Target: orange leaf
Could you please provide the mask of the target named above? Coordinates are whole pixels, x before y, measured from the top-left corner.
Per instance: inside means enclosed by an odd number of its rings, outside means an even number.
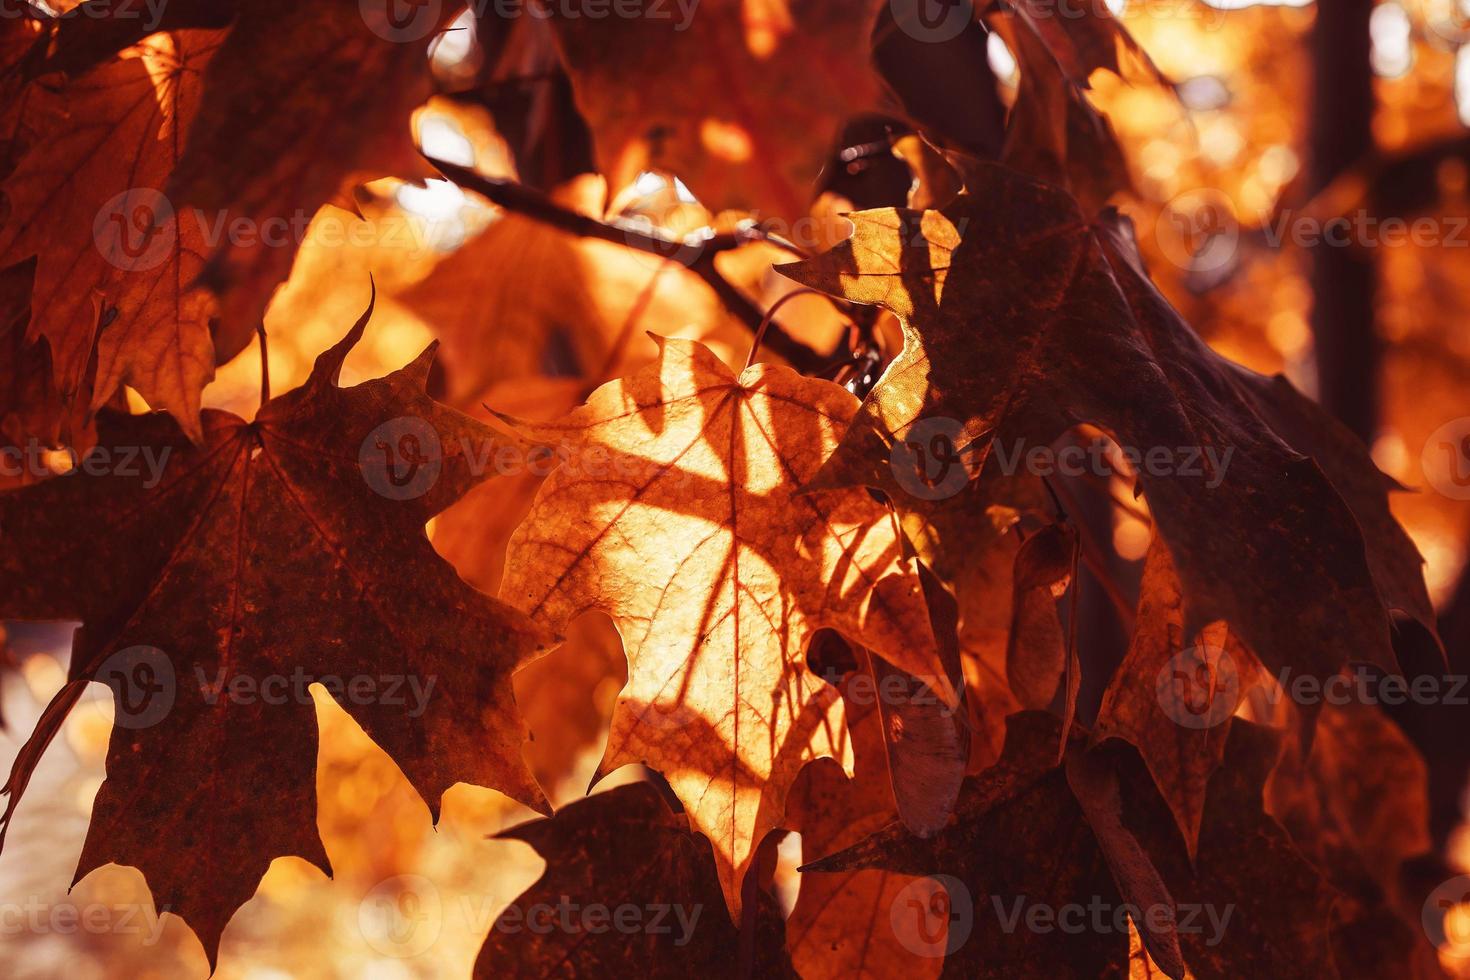
[[[852,766],[841,739],[843,711],[835,693],[805,667],[801,653],[814,631],[827,626],[872,649],[955,701],[939,659],[915,566],[903,558],[894,519],[862,490],[805,496],[795,490],[817,470],[856,407],[851,394],[828,382],[804,378],[787,368],[757,364],[737,377],[702,344],[664,339],[657,364],[598,389],[584,406],[557,423],[522,427],[531,439],[557,446],[567,459],[544,483],[529,516],[512,538],[501,596],[558,630],[587,608],[606,610],[622,632],[630,663],[629,683],[618,704],[601,773],[642,761],[663,773],[689,811],[693,826],[713,840],[727,901],[739,916],[741,879],[763,835],[780,825],[789,786],[804,762],[829,754]]]

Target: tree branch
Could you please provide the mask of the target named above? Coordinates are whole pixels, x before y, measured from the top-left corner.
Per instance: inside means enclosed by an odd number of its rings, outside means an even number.
[[[724,306],[754,332],[759,330],[766,314],[718,272],[714,256],[752,242],[769,242],[800,256],[803,250],[756,225],[715,235],[694,244],[629,225],[602,221],[562,206],[543,193],[510,180],[486,177],[463,167],[430,157],[428,161],[450,180],[461,187],[476,192],[497,206],[570,234],[618,244],[685,265],[714,291]],[[769,326],[763,344],[808,375],[831,368],[841,352],[837,351],[824,355],[784,332],[777,323]]]

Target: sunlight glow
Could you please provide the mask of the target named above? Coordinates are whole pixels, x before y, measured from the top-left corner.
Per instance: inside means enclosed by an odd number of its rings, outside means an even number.
[[[1371,60],[1373,71],[1381,77],[1395,78],[1407,73],[1413,64],[1412,25],[1408,14],[1400,4],[1388,1],[1375,7],[1370,17],[1370,32],[1372,44]]]
[[[1011,82],[1015,78],[1017,71],[1017,63],[1013,54],[998,33],[993,32],[988,35],[987,42],[987,59],[992,72],[996,77],[1004,82]]]
[[[1202,0],[1206,5],[1223,10],[1239,10],[1257,6],[1304,7],[1309,6],[1314,0]]]
[[[1470,128],[1470,45],[1460,46],[1456,56],[1455,71],[1455,95],[1458,117],[1461,123]]]
[[[664,175],[651,171],[643,171],[638,174],[633,183],[633,190],[639,197],[647,197],[657,194],[665,189],[670,181]],[[696,203],[696,199],[687,186],[676,176],[673,180],[673,187],[677,200],[683,203]]]
[[[427,156],[465,167],[472,167],[476,161],[473,144],[450,118],[439,115],[427,115],[420,124],[419,140],[423,151]]]

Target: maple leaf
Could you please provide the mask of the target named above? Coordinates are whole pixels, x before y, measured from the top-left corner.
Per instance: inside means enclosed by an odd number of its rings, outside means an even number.
[[[877,108],[880,86],[871,64],[871,37],[882,0],[839,6],[773,0],[756,4],[741,0],[703,0],[695,16],[611,18],[558,18],[552,22],[579,108],[592,132],[599,166],[615,191],[627,185],[643,170],[658,170],[678,176],[712,212],[736,208],[793,221],[805,215],[819,173],[846,118]]]
[[[1161,81],[1164,77],[1133,37],[1105,5],[1091,5],[1070,10],[1062,17],[1049,0],[998,0],[995,6],[999,11],[1012,10],[1016,16],[1045,46],[1066,78],[1078,88],[1088,88],[1093,71],[1105,70],[1121,76],[1120,49],[1128,53],[1148,74]]]
[[[0,25],[0,179],[9,174],[19,153],[23,150],[26,133],[23,121],[29,81],[39,72],[51,34],[50,25],[30,16],[4,18]]]
[[[1123,920],[1080,930],[1032,929],[1023,918],[1006,927],[1007,917],[1035,903],[1062,917],[1068,907],[1101,907],[1107,916],[1129,905],[1145,917],[1139,932],[1152,961],[1169,976],[1308,976],[1330,960],[1327,917],[1335,894],[1296,849],[1287,833],[1262,809],[1261,786],[1280,749],[1278,733],[1239,720],[1232,729],[1224,763],[1209,789],[1197,860],[1191,861],[1170,813],[1138,759],[1118,741],[1084,752],[1085,735],[1074,729],[1064,767],[1051,766],[1060,723],[1049,713],[1026,712],[1010,717],[1005,752],[997,765],[965,783],[954,824],[930,840],[918,839],[895,823],[836,853],[802,867],[803,873],[883,868],[908,874],[949,876],[950,908],[972,908],[948,920],[970,926],[946,940],[945,976],[1122,976],[1128,969],[1129,933]],[[1193,908],[1188,924],[1179,916]]]
[[[1406,614],[1435,636],[1437,620],[1424,577],[1424,561],[1411,537],[1390,511],[1388,493],[1406,489],[1377,468],[1367,448],[1346,426],[1280,376],[1267,377],[1234,365],[1236,380],[1251,393],[1253,407],[1288,444],[1313,458],[1347,503],[1363,531],[1367,561],[1380,597],[1388,609]]]
[[[1140,911],[1132,924],[1151,960],[1174,980],[1183,980],[1186,970],[1174,920],[1151,913],[1160,909],[1175,910],[1175,901],[1149,856],[1136,837],[1124,823],[1122,790],[1115,764],[1105,753],[1094,751],[1072,751],[1065,755],[1065,770],[1067,781],[1090,826],[1124,900],[1132,908]],[[1063,723],[1070,724],[1070,708]]]
[[[778,268],[799,282],[860,303],[881,304],[903,320],[905,348],[881,378],[812,488],[865,485],[884,489],[901,509],[909,504],[889,465],[891,450],[921,420],[938,416],[956,420],[959,448],[989,452],[999,427],[1023,440],[1000,446],[1014,463],[1025,446],[1047,446],[1074,423],[1096,423],[1120,445],[1142,452],[1195,453],[1199,467],[1141,468],[1137,480],[1178,567],[1185,603],[1184,631],[1191,636],[1213,621],[1224,620],[1271,670],[1291,669],[1324,679],[1348,661],[1393,665],[1387,608],[1365,553],[1396,556],[1373,566],[1409,568],[1418,560],[1406,538],[1365,540],[1355,514],[1315,461],[1268,426],[1273,409],[1262,405],[1246,371],[1209,350],[1146,279],[1128,227],[1113,213],[1089,223],[1066,193],[996,165],[982,165],[973,187],[941,211],[875,210],[853,214],[854,234],[848,242],[813,259]],[[1382,476],[1373,471],[1358,478],[1383,487]],[[1288,589],[1299,601],[1287,605],[1275,600]],[[1371,466],[1365,457],[1340,464]]]
[[[386,176],[418,178],[433,174],[416,150],[409,117],[433,92],[425,49],[447,11],[440,3],[415,6],[404,21],[391,8],[395,0],[328,0],[309,4],[285,0],[253,0],[236,8],[234,22],[204,73],[198,113],[165,191],[175,210],[192,212],[213,230],[244,222],[254,235],[214,242],[199,282],[218,296],[221,346],[233,354],[253,336],[275,287],[286,278],[299,242],[294,229],[302,228],[322,204],[352,205],[343,192],[353,183]]]
[[[228,0],[173,0],[145,10],[146,4],[108,0],[87,0],[81,4],[67,0],[51,5],[63,17],[50,25],[54,38],[38,71],[59,71],[71,76],[83,74],[154,33],[196,28],[221,29],[230,25],[234,4]]]
[[[1046,493],[1039,478],[1025,473],[1010,478],[998,470],[993,455],[982,478],[964,483],[953,496],[932,499],[910,498],[902,514],[904,530],[924,563],[953,592],[958,608],[958,635],[965,686],[965,700],[971,736],[969,774],[977,774],[999,759],[1005,738],[1005,718],[1023,708],[1007,678],[1007,653],[1011,646],[1011,624],[1015,615],[1014,570],[1020,545],[1015,523],[1025,514],[1050,522]],[[1055,625],[1057,614],[1054,603],[1049,614]]]
[[[966,771],[970,745],[963,704],[956,711],[940,701],[928,684],[901,671],[872,651],[862,650],[874,688],[893,793],[900,817],[914,833],[928,837],[947,823]],[[918,569],[933,632],[950,684],[959,689],[964,682],[958,635],[958,605],[933,573],[920,564]]]
[[[1400,910],[1422,905],[1421,897],[1414,894],[1408,862],[1432,852],[1425,760],[1376,704],[1350,703],[1324,707],[1308,759],[1299,744],[1289,740],[1265,787],[1266,809],[1282,824],[1309,862],[1341,892],[1333,916],[1333,945],[1345,975],[1378,976],[1393,974],[1438,976],[1435,951],[1421,927],[1407,927]],[[1417,959],[1425,969],[1409,972]]]
[[[512,443],[424,394],[433,346],[405,369],[350,388],[336,387],[341,365],[367,326],[366,314],[341,342],[320,356],[306,384],[265,404],[253,423],[216,410],[203,413],[205,442],[194,446],[169,416],[99,413],[99,444],[116,452],[142,449],[158,466],[88,470],[0,496],[0,618],[79,620],[69,677],[19,756],[7,784],[9,821],[38,759],[89,680],[112,687],[117,720],[76,879],[108,861],[136,866],[146,875],[159,906],[186,916],[213,961],[220,933],[275,856],[295,853],[330,871],[314,822],[315,712],[303,681],[318,680],[396,761],[436,815],[443,792],[459,781],[491,786],[537,808],[545,801],[520,756],[524,737],[512,694],[511,672],[546,648],[548,638],[529,620],[466,585],[431,551],[424,522],[480,479],[467,452],[494,452]],[[381,453],[399,452],[391,469]]]
[[[1223,760],[1231,716],[1254,682],[1255,658],[1233,638],[1223,624],[1212,624],[1196,637],[1184,634],[1181,588],[1166,545],[1155,538],[1145,560],[1135,631],[1125,658],[1103,696],[1096,727],[1096,740],[1116,736],[1136,746],[1178,823],[1191,857],[1196,853],[1209,778]]]
[[[855,843],[898,817],[881,716],[874,699],[872,674],[861,669],[856,654],[834,634],[822,633],[813,641],[808,660],[829,679],[835,674],[844,698],[848,734],[856,757],[851,780],[832,760],[818,760],[802,770],[788,798],[787,824],[801,835],[802,854],[812,859]],[[879,976],[936,977],[941,961],[917,957],[904,940],[922,939],[913,933],[901,934],[890,911],[911,892],[912,877],[882,870],[864,870],[839,873],[803,875],[796,903],[787,921],[787,945],[798,973],[810,980],[826,977]]]
[[[1067,669],[1068,645],[1056,607],[1056,599],[1069,589],[1074,572],[1076,532],[1068,525],[1049,524],[1026,539],[1017,551],[1014,559],[1013,600],[1006,655],[1006,672],[1010,687],[1022,704],[1029,708],[1043,709],[1050,704]]]
[[[548,819],[533,821],[497,835],[499,839],[526,841],[547,861],[546,872],[499,916],[475,964],[475,977],[611,976],[629,972],[648,977],[733,976],[740,956],[741,935],[724,908],[714,862],[706,839],[690,830],[688,817],[670,811],[654,784],[638,783],[608,790],[572,804]],[[784,922],[773,898],[759,889],[752,976],[795,976],[784,950]],[[561,917],[549,931],[538,924],[548,908]]]
[[[0,488],[10,488],[36,481],[47,474],[36,471],[37,450],[67,445],[80,454],[87,452],[95,441],[95,431],[86,412],[69,412],[55,387],[49,345],[44,338],[27,342],[26,328],[30,318],[30,302],[36,263],[32,260],[0,270],[0,392],[0,449],[7,450],[4,469],[0,471]]]
[[[958,584],[962,613],[960,636],[962,661],[965,679],[967,716],[971,730],[969,774],[977,774],[999,760],[1005,739],[1005,719],[1024,707],[1010,687],[1006,674],[1005,654],[1009,646],[1008,624],[1012,601],[1012,571],[1016,545],[1013,537],[1002,536],[991,540]]]
[[[530,514],[511,540],[501,597],[556,629],[589,608],[607,611],[622,632],[630,668],[599,774],[640,761],[663,773],[689,812],[692,825],[713,840],[727,902],[738,917],[741,879],[761,838],[780,824],[787,789],[805,761],[834,754],[849,768],[852,756],[837,739],[843,724],[838,696],[802,664],[802,650],[817,628],[832,628],[926,682],[949,704],[956,700],[939,660],[918,575],[904,556],[893,517],[862,490],[809,495],[796,492],[821,464],[855,409],[855,398],[835,384],[802,377],[789,369],[757,363],[737,377],[701,343],[665,339],[658,363],[596,390],[585,405],[557,423],[517,426],[529,439],[556,447],[567,460],[543,483]]]
[[[201,388],[213,376],[216,354],[228,357],[244,345],[225,343],[218,352],[211,336],[213,305],[209,296],[190,287],[203,267],[204,233],[196,221],[179,220],[160,192],[178,160],[181,142],[200,101],[200,73],[219,45],[220,32],[194,31],[152,36],[90,72],[52,87],[38,80],[27,91],[24,126],[38,134],[1,187],[10,215],[0,230],[0,266],[39,256],[27,338],[48,340],[60,398],[84,412],[101,407],[122,384],[133,385],[151,406],[170,411],[196,441],[203,436],[198,421]],[[90,400],[81,397],[94,348],[98,364]]]
[[[1198,977],[1275,976],[1294,978],[1321,977],[1324,964],[1331,964],[1329,915],[1337,894],[1303,856],[1288,833],[1263,808],[1262,787],[1280,755],[1283,740],[1279,733],[1238,718],[1232,722],[1222,764],[1209,782],[1196,857],[1191,861],[1171,813],[1152,788],[1151,777],[1142,765],[1125,761],[1118,768],[1126,800],[1124,822],[1143,845],[1179,906],[1198,906],[1202,918],[1213,914],[1223,924],[1178,931],[1188,969]]]
[[[928,840],[911,836],[901,825],[893,824],[844,849],[800,868],[804,874],[882,868],[908,875],[947,876],[950,896],[939,925],[969,924],[968,936],[955,932],[934,944],[945,956],[944,975],[994,977],[1121,977],[1128,954],[1127,934],[1105,929],[1043,933],[1024,926],[1005,928],[1006,918],[1019,899],[1021,916],[1031,904],[1057,910],[1069,904],[1095,902],[1114,909],[1122,902],[1098,842],[1068,784],[1064,771],[1051,765],[1061,730],[1057,718],[1040,712],[1026,712],[1010,717],[1003,758],[979,777],[965,780],[952,825]],[[916,908],[912,914],[934,918],[932,909]],[[950,911],[969,907],[970,915]]]
[[[1049,524],[1027,539],[1016,552],[1013,581],[1011,624],[1007,637],[1006,674],[1011,689],[1026,708],[1045,708],[1060,691],[1062,732],[1070,732],[1075,715],[1081,679],[1081,666],[1075,640],[1075,630],[1064,636],[1055,601],[1061,595],[1070,594],[1073,600],[1069,623],[1076,624],[1076,567],[1079,553],[1077,533],[1069,524]],[[1066,739],[1059,739],[1057,751],[1058,762],[1066,749]]]
[[[1133,189],[1123,153],[1107,119],[1090,104],[1038,36],[1009,16],[997,15],[991,21],[1015,52],[1021,70],[1015,105],[1009,118],[1001,161],[1009,167],[1072,190],[1083,204],[1094,209],[1103,205],[1114,192]]]

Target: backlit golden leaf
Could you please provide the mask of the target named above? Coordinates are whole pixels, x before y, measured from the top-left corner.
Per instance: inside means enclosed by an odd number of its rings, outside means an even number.
[[[953,700],[933,639],[917,571],[903,556],[893,517],[862,490],[806,495],[795,491],[821,465],[857,405],[839,386],[760,363],[737,376],[699,343],[665,339],[658,364],[597,390],[585,405],[557,423],[522,427],[528,437],[555,448],[565,459],[543,485],[528,517],[511,541],[502,597],[557,630],[585,609],[602,609],[615,619],[629,655],[629,682],[617,707],[601,772],[641,761],[663,773],[689,812],[692,824],[713,841],[727,901],[738,914],[741,880],[762,837],[781,823],[787,789],[805,761],[830,754],[850,770],[852,755],[842,740],[843,710],[835,692],[807,669],[802,653],[813,631],[827,626],[876,651]]]

